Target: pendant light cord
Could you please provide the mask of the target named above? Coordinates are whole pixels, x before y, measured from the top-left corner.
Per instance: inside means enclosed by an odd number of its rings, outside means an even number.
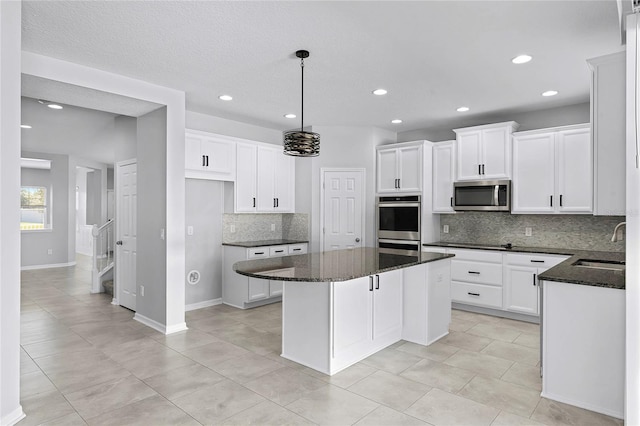
[[[301,132],[303,131],[304,113],[304,60],[305,59],[301,58]]]

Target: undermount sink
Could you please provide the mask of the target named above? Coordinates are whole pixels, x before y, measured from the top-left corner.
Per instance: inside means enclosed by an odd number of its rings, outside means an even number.
[[[625,270],[625,261],[596,260],[584,259],[580,259],[572,264],[574,266],[589,268],[605,270],[621,271]]]

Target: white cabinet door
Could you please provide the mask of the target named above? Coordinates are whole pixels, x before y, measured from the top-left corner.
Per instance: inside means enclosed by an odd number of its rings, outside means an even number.
[[[436,143],[433,147],[433,164],[432,175],[433,183],[433,207],[432,209],[434,213],[453,213],[453,185],[455,178],[455,145],[453,140],[448,142]]]
[[[458,162],[457,164],[458,180],[473,180],[481,178],[480,158],[481,154],[481,138],[482,132],[478,130],[474,131],[461,133],[457,134],[457,148]]]
[[[203,170],[205,164],[204,157],[201,151],[201,137],[187,133],[185,135],[185,168],[191,170]]]
[[[534,315],[538,315],[538,302],[539,292],[537,280],[537,275],[540,269],[521,266],[505,266],[505,309],[511,311]]]
[[[257,162],[257,147],[254,145],[238,143],[237,146],[237,175],[235,185],[235,212],[256,212],[256,184]]]
[[[248,282],[248,300],[253,301],[263,299],[269,297],[269,280],[260,279],[248,277]]]
[[[269,280],[269,297],[281,296],[283,292],[283,281],[279,281]]]
[[[403,277],[402,270],[394,270],[374,276],[373,307],[373,324],[372,337],[374,341],[380,338],[395,332],[401,334],[402,326],[403,286]]]
[[[500,128],[488,129],[482,130],[482,161],[481,163],[482,179],[508,179],[511,175],[511,134],[506,126]]]
[[[276,152],[270,148],[260,146],[257,149],[257,161],[256,202],[257,212],[271,212],[275,210],[276,201],[275,200],[275,191],[274,170],[276,158]]]
[[[515,136],[513,142],[513,171],[512,194],[512,213],[549,213],[554,211],[552,199],[555,189],[555,138],[554,133],[539,134],[524,136]]]
[[[422,162],[423,154],[421,145],[417,146],[398,148],[398,188],[400,192],[420,192],[422,188]]]
[[[377,193],[393,192],[397,192],[397,186],[398,172],[397,174],[398,161],[397,157],[399,152],[394,148],[389,149],[381,149],[377,150]]]
[[[333,358],[350,358],[367,350],[371,340],[372,300],[370,288],[370,277],[363,277],[356,279],[334,283],[333,302]]]
[[[276,155],[274,166],[274,180],[276,204],[275,210],[279,212],[294,212],[295,208],[294,203],[294,191],[295,169],[295,158],[282,154],[281,148],[274,151]]]
[[[589,128],[563,131],[557,132],[558,184],[558,211],[570,213],[590,213],[593,209],[593,173],[591,141]]]
[[[235,165],[236,161],[235,154],[235,143],[230,141],[221,140],[217,140],[214,138],[204,138],[201,143],[201,151],[205,161],[204,170],[222,176],[226,176],[233,177],[235,170]]]

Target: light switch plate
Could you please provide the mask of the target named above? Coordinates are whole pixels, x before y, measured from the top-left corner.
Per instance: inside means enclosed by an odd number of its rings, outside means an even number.
[[[449,225],[443,225],[443,233],[449,233]]]
[[[187,229],[187,235],[192,236],[194,234],[194,230],[193,226],[188,226]]]
[[[231,233],[235,233],[236,231],[235,225],[231,224],[233,225],[230,225],[230,231]]]
[[[532,228],[530,227],[525,227],[525,236],[532,236]]]

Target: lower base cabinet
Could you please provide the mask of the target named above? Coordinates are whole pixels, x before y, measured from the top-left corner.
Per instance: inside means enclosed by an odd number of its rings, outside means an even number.
[[[557,282],[543,281],[542,286],[542,345],[541,349],[542,375],[542,396],[546,398],[622,419],[624,415],[625,365],[625,290]]]
[[[449,292],[450,259],[438,261],[340,282],[284,282],[282,348],[283,357],[329,375],[333,375],[384,348],[402,339],[426,345],[447,334],[451,315]]]
[[[224,260],[222,294],[223,303],[239,308],[244,309],[280,301],[283,293],[283,282],[279,280],[267,280],[252,278],[238,274],[233,269],[233,264],[239,261],[283,256],[307,253],[308,247],[307,243],[245,248],[237,246],[224,246]]]

